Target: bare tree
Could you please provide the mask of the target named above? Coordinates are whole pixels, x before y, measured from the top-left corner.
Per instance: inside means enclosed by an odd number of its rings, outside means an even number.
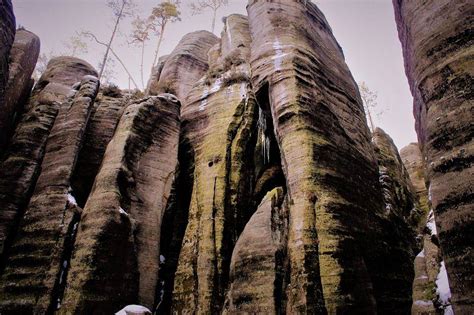
[[[88,48],[87,43],[83,40],[83,36],[79,34],[74,34],[76,35],[71,36],[68,41],[63,42],[64,45],[69,53],[68,54],[73,57],[74,57],[78,54],[84,54],[88,52]]]
[[[193,15],[200,14],[209,9],[211,10],[213,14],[211,31],[214,33],[216,20],[217,12],[222,6],[224,6],[228,5],[228,0],[196,0],[190,5],[192,12]]]
[[[141,47],[141,60],[140,67],[141,79],[142,87],[145,88],[144,83],[144,55],[146,42],[150,39],[150,33],[153,28],[153,22],[151,18],[145,19],[141,18],[137,16],[132,22],[132,26],[131,41],[132,43]]]
[[[107,6],[112,10],[114,17],[114,27],[109,40],[106,46],[106,50],[102,61],[101,66],[99,73],[99,80],[103,73],[113,41],[115,37],[120,23],[123,18],[127,16],[132,14],[133,8],[133,0],[107,0]]]
[[[365,82],[360,82],[359,85],[360,94],[363,102],[365,112],[369,119],[369,121],[371,132],[375,132],[375,126],[373,118],[373,113],[376,109],[378,104],[377,101],[377,96],[378,98],[377,92],[371,91],[368,87]]]
[[[104,85],[110,85],[115,78],[116,73],[115,68],[115,60],[110,57],[109,57],[104,68],[104,69],[101,80],[101,84]],[[100,61],[98,67],[98,68],[102,68],[102,64]]]
[[[157,46],[155,50],[154,57],[152,65],[152,70],[156,65],[161,44],[163,40],[166,27],[171,22],[181,21],[179,8],[180,2],[179,0],[166,0],[161,2],[158,6],[154,7],[152,10],[151,16],[149,18],[152,24],[152,28],[155,33],[158,37]]]
[[[128,76],[137,89],[140,89],[137,84],[130,72],[123,61],[122,60],[115,52],[111,46],[104,42],[100,40],[92,33],[87,31],[85,31],[81,32],[82,35],[89,38],[94,41],[98,44],[102,46],[107,47],[110,52],[121,65],[126,72]],[[102,72],[103,72],[106,66],[107,60],[101,62],[100,65]]]

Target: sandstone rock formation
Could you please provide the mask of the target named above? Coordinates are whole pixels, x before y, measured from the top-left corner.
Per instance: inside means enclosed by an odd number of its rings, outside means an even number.
[[[54,311],[56,306],[55,302],[60,303],[62,285],[63,287],[68,261],[68,247],[72,246],[75,236],[78,216],[80,212],[70,188],[70,179],[74,170],[76,160],[93,103],[99,87],[99,80],[93,76],[84,76],[77,90],[71,93],[66,101],[59,105],[58,113],[50,132],[44,151],[44,157],[41,164],[41,172],[39,176],[32,196],[21,222],[16,240],[13,244],[5,268],[0,279],[0,292],[2,299],[0,306],[3,312],[45,313]]]
[[[207,58],[207,54],[210,48],[218,42],[218,38],[212,33],[205,31],[197,31],[184,36],[170,55],[161,58],[152,75],[152,79],[149,83],[148,93],[154,95],[162,92],[175,94],[181,100],[183,100],[196,81],[200,79],[208,69]]]
[[[8,139],[10,138],[16,121],[21,114],[24,105],[28,99],[33,86],[34,81],[31,77],[37,61],[40,49],[40,40],[36,35],[28,31],[19,29],[16,33],[15,38],[10,55],[9,78],[5,95],[5,101],[0,112],[0,152],[2,152]]]
[[[179,101],[172,95],[166,93],[140,100],[128,105],[106,150],[102,165],[81,216],[76,243],[70,265],[69,278],[62,307],[59,312],[63,314],[78,313],[111,313],[138,300],[142,304],[151,308],[154,302],[160,258],[159,253],[160,228],[165,206],[169,195],[177,161],[179,126]]]
[[[41,165],[45,152],[45,147],[59,111],[63,107],[69,105],[63,104],[69,94],[76,90],[71,90],[72,86],[80,81],[86,75],[96,75],[96,71],[91,66],[80,59],[69,57],[62,57],[51,60],[46,71],[39,80],[26,107],[30,109],[24,114],[7,149],[4,154],[4,158],[0,163],[0,209],[0,231],[1,255],[3,260],[3,253],[11,241],[16,229],[17,223],[28,203],[35,186],[36,181],[41,171]]]
[[[9,61],[10,51],[15,38],[16,21],[13,12],[13,8],[11,0],[1,0],[0,3],[0,112],[4,112],[5,93],[7,84],[9,77]],[[2,136],[5,132],[4,127],[8,122],[3,115],[0,118],[0,133]],[[3,148],[2,141],[1,140],[0,143],[0,156]]]
[[[472,1],[464,0],[454,2],[447,0],[421,2],[404,0],[393,0],[398,29],[405,60],[405,68],[414,100],[414,111],[418,136],[427,168],[426,175],[431,196],[431,202],[439,234],[440,246],[445,263],[452,292],[452,302],[455,313],[465,314],[474,313],[474,280],[473,263],[474,257],[472,228],[474,224],[473,199],[473,160],[474,150],[472,117],[473,113],[473,70]]]

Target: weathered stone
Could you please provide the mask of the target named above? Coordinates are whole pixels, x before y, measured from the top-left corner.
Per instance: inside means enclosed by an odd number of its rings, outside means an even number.
[[[160,72],[158,83],[150,82],[149,94],[154,95],[164,92],[175,94],[181,101],[184,100],[188,93],[196,82],[201,78],[208,69],[207,58],[207,54],[210,48],[218,42],[218,38],[212,33],[205,31],[198,31],[187,34],[181,39],[176,48],[172,51],[170,55],[165,58],[163,65],[154,70]],[[158,78],[157,73],[152,76]]]
[[[232,256],[230,271],[230,285],[223,314],[279,314],[284,313],[284,292],[286,248],[287,214],[287,206],[284,202],[284,190],[280,187],[274,189],[265,196],[258,208],[249,221],[236,244]]]
[[[253,178],[253,166],[252,161],[253,149],[252,140],[255,144],[256,110],[255,99],[250,91],[248,63],[242,61],[235,64],[230,62],[219,69],[211,69],[192,89],[183,103],[182,111],[183,129],[183,136],[189,144],[191,153],[194,159],[194,181],[189,209],[188,222],[183,241],[174,282],[172,312],[194,312],[205,314],[219,312],[223,304],[232,249],[249,216],[243,209],[251,209],[251,185]],[[235,35],[247,39],[246,46],[249,47],[250,38],[248,28],[235,29]],[[219,62],[217,58],[225,59],[224,51],[219,48],[217,55],[210,55],[209,63],[211,67]]]
[[[0,140],[5,133],[4,126],[7,122],[1,113],[5,110],[6,112],[5,103],[5,93],[7,84],[9,77],[9,61],[10,51],[13,44],[15,35],[16,21],[13,12],[13,8],[11,0],[0,0],[0,116]],[[3,147],[2,141],[0,141],[0,157],[2,155]]]
[[[427,181],[430,187],[431,201],[438,229],[442,255],[446,266],[452,291],[452,302],[455,313],[464,314],[474,313],[474,246],[473,182],[474,174],[473,160],[474,152],[473,96],[474,42],[472,17],[473,9],[472,1],[467,0],[453,1],[446,0],[434,1],[421,1],[393,0],[399,35],[402,45],[405,62],[405,69],[414,99],[414,111],[418,138],[425,160]]]
[[[9,78],[5,95],[5,102],[0,113],[0,152],[2,152],[13,130],[15,124],[22,112],[24,104],[28,99],[33,85],[32,74],[36,65],[40,49],[40,40],[36,35],[28,31],[19,29],[16,33],[10,56],[9,73]]]
[[[84,209],[79,226],[78,235],[71,264],[70,276],[60,314],[79,313],[105,313],[109,314],[126,305],[138,302],[148,307],[153,307],[156,290],[159,263],[160,233],[162,218],[176,167],[179,129],[179,103],[173,95],[161,94],[156,97],[149,97],[128,105],[106,150],[102,165]]]
[[[99,170],[108,144],[112,138],[120,118],[124,110],[129,102],[129,98],[122,96],[107,96],[100,92],[96,98],[87,129],[84,138],[84,143],[79,154],[77,162],[76,170],[73,176],[71,185],[75,193],[76,200],[80,206],[84,206],[91,190],[96,176]]]
[[[425,174],[423,160],[421,152],[417,143],[411,143],[400,150],[400,155],[402,159],[404,165],[410,177],[411,182],[419,200],[419,205],[422,210],[423,218],[427,217],[430,207],[428,197],[428,191],[425,182]],[[425,219],[420,220],[420,224],[418,228],[419,233],[423,229],[426,223]]]
[[[0,307],[1,313],[31,313],[40,314],[53,312],[56,308],[60,301],[67,270],[68,254],[75,238],[76,224],[80,210],[75,202],[73,194],[70,190],[70,180],[82,141],[84,132],[99,86],[99,80],[93,76],[85,76],[80,84],[78,91],[71,94],[67,101],[63,102],[60,106],[45,148],[44,158],[41,164],[41,171],[35,189],[20,225],[18,236],[13,244],[3,273],[0,279],[0,292],[1,298]]]
[[[388,298],[389,280],[380,267],[389,259],[381,238],[383,228],[382,215],[382,202],[378,184],[378,173],[361,102],[356,85],[344,61],[344,57],[324,17],[313,3],[301,1],[249,1],[248,9],[252,38],[251,61],[253,85],[257,95],[264,95],[259,101],[262,108],[272,120],[277,139],[290,202],[289,212],[288,251],[290,266],[290,281],[287,291],[287,313],[375,313],[377,308],[380,313],[396,307]]]
[[[81,80],[83,76],[88,74],[97,75],[96,71],[88,64],[80,59],[68,57],[60,57],[52,60],[35,88],[27,106],[30,110],[24,115],[4,155],[4,160],[0,161],[0,231],[1,255],[3,260],[4,252],[8,247],[15,232],[17,223],[26,207],[41,169],[41,165],[45,151],[45,146],[61,106],[71,91],[72,85]],[[67,72],[69,79],[64,82],[62,72]]]

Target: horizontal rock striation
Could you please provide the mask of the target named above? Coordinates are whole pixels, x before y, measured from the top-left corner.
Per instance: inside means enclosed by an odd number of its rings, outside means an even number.
[[[1,0],[0,3],[0,113],[2,113],[0,117],[0,139],[4,137],[6,130],[3,129],[8,125],[7,117],[3,117],[3,111],[8,112],[8,110],[5,106],[5,94],[7,85],[9,78],[9,61],[10,51],[14,41],[15,36],[16,20],[13,11],[13,6],[11,0]],[[0,141],[0,157],[2,154],[5,139],[4,141]]]
[[[244,55],[249,48],[250,38],[247,19],[241,16],[234,16],[239,22],[240,27],[230,27],[224,31],[221,41],[209,54],[209,70],[203,78],[197,82],[183,102],[182,111],[183,128],[182,133],[183,140],[189,144],[188,154],[193,157],[194,162],[192,195],[190,201],[188,220],[179,256],[174,282],[172,311],[180,313],[196,312],[201,314],[218,313],[222,307],[228,279],[228,273],[232,249],[249,216],[243,209],[252,209],[251,186],[253,178],[253,156],[256,133],[256,105],[249,81],[249,67],[244,58],[238,61],[231,58],[228,63],[221,63],[229,54]],[[227,38],[235,36],[242,38],[239,42],[231,43],[226,42]]]
[[[84,76],[77,91],[72,92],[67,100],[59,105],[58,113],[53,125],[45,147],[45,153],[41,165],[41,171],[32,196],[21,222],[18,234],[13,244],[3,273],[0,279],[1,296],[0,309],[2,313],[52,313],[60,302],[61,286],[64,281],[68,260],[67,247],[71,245],[75,237],[76,219],[80,211],[70,190],[70,179],[75,166],[76,160],[96,94],[99,87],[99,80],[93,76]]]
[[[175,94],[179,99],[183,101],[194,84],[204,75],[208,68],[207,59],[207,54],[210,48],[218,42],[218,38],[212,33],[205,31],[198,31],[187,34],[183,37],[171,54],[162,59],[158,62],[158,66],[154,69],[155,73],[152,75],[152,79],[149,83],[148,93],[154,95],[162,92]]]
[[[33,85],[33,80],[31,76],[36,65],[40,49],[40,41],[38,36],[26,30],[19,29],[16,33],[14,42],[11,51],[9,70],[9,77],[5,97],[5,101],[0,114],[0,130],[3,130],[0,134],[0,155],[8,141],[14,128],[16,122],[22,114],[23,106],[28,99]]]
[[[18,221],[28,203],[41,169],[41,165],[45,151],[45,146],[62,104],[67,98],[74,84],[80,82],[84,75],[97,75],[96,71],[88,64],[79,59],[70,57],[60,57],[51,60],[47,69],[38,82],[26,106],[29,110],[22,117],[0,164],[0,209],[0,242],[2,261],[4,257],[4,251],[8,248],[17,226]]]
[[[121,118],[114,135],[107,147],[102,164],[80,220],[77,239],[72,256],[68,283],[60,313],[64,314],[77,313],[113,313],[129,304],[140,303],[152,308],[156,291],[159,261],[159,246],[161,222],[176,167],[179,129],[179,103],[173,95],[161,94],[157,96],[145,98],[128,105]]]
[[[441,251],[445,262],[452,293],[454,313],[465,314],[474,313],[474,279],[473,264],[474,256],[472,231],[474,224],[473,199],[473,183],[474,173],[473,162],[474,150],[472,117],[473,113],[473,43],[472,2],[467,0],[455,1],[414,1],[394,0],[395,15],[404,56],[406,73],[414,99],[414,112],[419,143],[425,159],[426,174],[439,236]]]

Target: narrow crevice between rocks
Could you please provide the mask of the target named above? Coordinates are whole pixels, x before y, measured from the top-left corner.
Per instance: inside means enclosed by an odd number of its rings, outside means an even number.
[[[175,178],[168,201],[163,218],[161,235],[160,240],[160,267],[154,308],[155,310],[154,314],[171,314],[172,294],[174,286],[174,279],[178,264],[179,255],[181,251],[182,242],[188,222],[188,215],[194,180],[194,153],[188,139],[181,137],[178,153],[178,165]]]
[[[75,205],[69,202],[64,211],[71,211],[74,207],[74,214],[71,220],[67,230],[67,234],[64,240],[63,251],[61,256],[60,265],[60,271],[57,276],[51,296],[51,301],[47,310],[47,314],[54,314],[56,310],[60,309],[66,286],[68,273],[70,266],[70,262],[74,248],[75,241],[77,233],[77,229],[79,224],[82,209]]]

